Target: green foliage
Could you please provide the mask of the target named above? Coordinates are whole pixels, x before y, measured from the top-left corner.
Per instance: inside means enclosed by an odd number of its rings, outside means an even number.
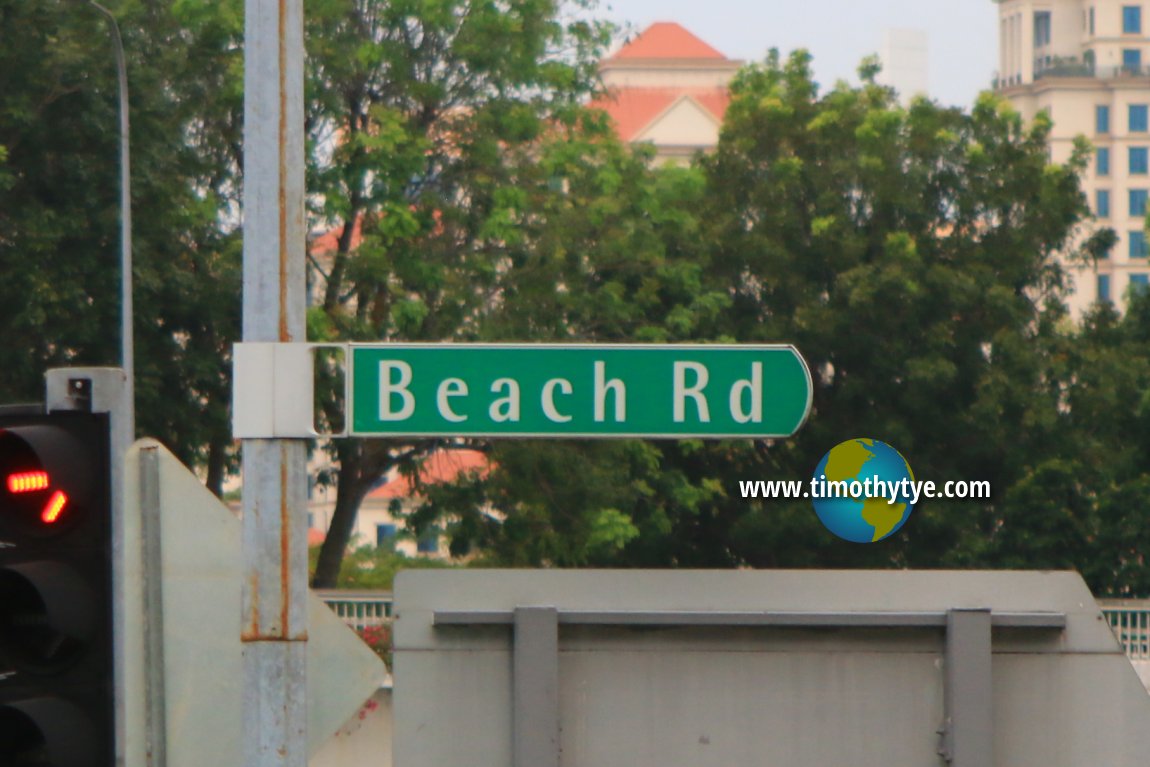
[[[1105,251],[1112,231],[1079,238],[1086,208],[1077,182],[1087,155],[1080,145],[1065,165],[1048,162],[1048,119],[1028,125],[997,97],[985,93],[968,113],[920,99],[903,108],[871,78],[821,94],[812,79],[809,56],[800,52],[783,61],[776,53],[737,75],[718,150],[689,168],[654,170],[608,141],[546,146],[540,155],[549,174],[562,178],[568,193],[522,223],[527,244],[505,275],[506,302],[485,323],[484,337],[599,340],[720,340],[796,343],[812,368],[815,386],[812,418],[793,439],[772,442],[563,444],[495,444],[491,477],[435,489],[411,521],[420,526],[443,520],[457,554],[479,546],[496,562],[511,564],[670,566],[1075,567],[1102,593],[1146,594],[1149,582],[1142,562],[1147,453],[1131,424],[1150,416],[1146,301],[1137,298],[1123,318],[1101,305],[1076,330],[1060,304],[1065,282],[1055,253],[1089,259]],[[858,435],[884,439],[905,454],[919,478],[989,480],[995,496],[988,502],[925,501],[901,534],[875,546],[846,545],[821,527],[807,502],[743,500],[737,493],[739,479],[807,479],[826,449]]]
[[[918,475],[935,479],[988,479],[1001,493],[1024,475],[1023,457],[1039,456],[1047,436],[1026,419],[1053,404],[1036,398],[1041,372],[1032,353],[1043,301],[1058,298],[1062,277],[1051,255],[1071,243],[1070,235],[1085,212],[1076,177],[1083,159],[1077,154],[1066,167],[1047,163],[1045,124],[1028,127],[991,95],[982,96],[969,114],[921,100],[901,109],[890,91],[868,82],[857,88],[841,84],[822,96],[812,82],[808,57],[800,52],[784,62],[775,56],[742,72],[732,85],[733,97],[717,153],[701,163],[708,175],[715,276],[735,292],[728,333],[742,341],[789,340],[797,344],[816,375],[812,420],[792,441],[764,447],[736,472],[720,448],[696,477],[723,477],[722,486],[733,489],[737,478],[806,478],[826,449],[851,436],[872,436],[893,444],[906,455]],[[965,562],[994,530],[996,507],[934,503],[921,525],[928,535],[903,535],[883,546],[850,548],[803,534],[808,503],[747,508],[740,498],[727,498],[719,506],[740,534],[734,553],[746,564],[936,565]],[[780,553],[780,539],[767,531],[782,527],[795,543]]]
[[[308,169],[315,224],[343,233],[334,251],[312,259],[324,321],[311,324],[327,340],[439,340],[495,337],[511,330],[497,330],[487,322],[517,291],[508,275],[541,252],[539,240],[554,237],[548,216],[564,204],[562,190],[549,183],[558,175],[554,161],[543,158],[548,146],[565,146],[574,160],[586,145],[582,102],[596,86],[595,66],[609,39],[610,28],[600,23],[574,19],[552,0],[513,0],[495,5],[451,0],[379,1],[321,0],[308,6],[308,116],[312,150]],[[316,584],[333,583],[361,499],[379,475],[438,446],[433,440],[412,443],[341,441],[332,446],[340,467],[337,506],[315,577]],[[326,417],[334,421],[338,398],[327,396]]]
[[[477,4],[453,0],[316,0],[308,5],[307,115],[310,222],[339,236],[334,251],[313,254],[309,338],[321,341],[381,340],[794,342],[809,362],[816,382],[811,420],[794,439],[766,442],[501,442],[487,446],[493,471],[431,488],[408,522],[414,534],[442,528],[454,552],[494,564],[578,566],[1076,566],[1101,593],[1148,596],[1146,511],[1150,488],[1150,300],[1134,295],[1124,316],[1100,305],[1076,326],[1060,304],[1065,280],[1054,254],[1096,261],[1114,244],[1114,232],[1083,230],[1086,207],[1078,182],[1089,148],[1080,140],[1064,165],[1048,160],[1049,117],[1029,123],[991,93],[964,112],[919,99],[901,108],[864,61],[861,84],[819,92],[806,53],[770,57],[739,72],[717,151],[685,168],[651,168],[651,151],[619,143],[603,115],[585,108],[611,29],[546,0]],[[124,0],[112,5],[124,32],[131,84],[139,421],[141,431],[161,435],[182,459],[205,466],[215,488],[233,459],[227,414],[230,343],[238,336],[241,247],[237,216],[242,158],[242,6],[238,0],[145,4]],[[116,77],[103,20],[83,4],[0,0],[0,271],[0,324],[12,341],[0,355],[0,399],[37,399],[46,366],[115,363],[118,358],[118,182]],[[988,503],[925,502],[901,533],[875,546],[850,546],[821,529],[807,502],[747,501],[736,494],[739,479],[805,479],[827,448],[856,435],[883,439],[902,451],[920,478],[990,480],[995,495]],[[342,563],[359,503],[382,472],[414,464],[444,441],[336,441],[338,501],[328,542],[315,561],[316,584],[386,588],[399,567],[432,565],[391,553],[357,550]],[[338,424],[339,374],[329,369],[317,394],[328,422]]]
[[[123,31],[130,89],[138,425],[142,432],[158,435],[185,461],[206,466],[210,485],[217,491],[232,453],[227,415],[229,351],[239,329],[239,239],[234,226],[222,226],[237,202],[242,20],[238,0],[143,6],[127,0],[109,4]],[[43,370],[54,366],[119,364],[119,172],[117,75],[109,23],[87,4],[0,0],[6,38],[0,49],[0,144],[7,148],[0,169],[0,268],[6,276],[0,289],[0,323],[10,341],[1,355],[0,400],[41,400]]]
[[[369,546],[359,546],[348,553],[343,559],[338,579],[333,588],[392,591],[395,576],[400,571],[406,569],[438,569],[450,567],[450,564],[441,560],[422,557],[409,557],[400,552]],[[320,553],[320,546],[309,547],[309,574],[314,575]]]

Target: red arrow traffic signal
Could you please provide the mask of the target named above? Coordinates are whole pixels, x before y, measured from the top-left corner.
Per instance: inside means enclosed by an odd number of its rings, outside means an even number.
[[[48,413],[0,413],[0,765],[23,767],[111,767],[114,762],[114,697],[112,620],[113,609],[108,415],[68,411]]]

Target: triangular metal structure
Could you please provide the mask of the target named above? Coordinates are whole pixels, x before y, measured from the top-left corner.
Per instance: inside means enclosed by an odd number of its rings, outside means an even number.
[[[202,486],[199,480],[155,440],[140,440],[128,452],[125,463],[125,545],[118,555],[123,574],[123,647],[126,683],[125,767],[147,764],[149,722],[162,717],[168,767],[242,764],[243,737],[243,649],[241,638],[241,526],[238,517]],[[308,604],[308,755],[317,751],[383,683],[386,669],[379,658],[313,594]],[[148,572],[143,551],[145,519],[152,519],[150,541],[159,541],[159,572]],[[145,662],[158,657],[163,667],[160,695],[148,696]],[[150,633],[159,631],[163,642],[148,642]],[[160,578],[159,600],[153,578]]]

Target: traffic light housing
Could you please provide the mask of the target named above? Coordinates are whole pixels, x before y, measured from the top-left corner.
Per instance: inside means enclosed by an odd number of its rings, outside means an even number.
[[[109,415],[101,413],[0,408],[0,765],[7,767],[112,767],[115,757],[115,714],[113,648],[112,516],[110,477]]]

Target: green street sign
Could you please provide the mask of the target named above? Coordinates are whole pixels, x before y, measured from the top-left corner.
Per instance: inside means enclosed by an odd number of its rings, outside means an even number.
[[[811,407],[812,385],[809,369],[795,347],[780,345],[608,345],[483,344],[389,344],[351,345],[350,364],[350,434],[356,436],[456,436],[586,438],[754,438],[790,436],[803,424]]]

